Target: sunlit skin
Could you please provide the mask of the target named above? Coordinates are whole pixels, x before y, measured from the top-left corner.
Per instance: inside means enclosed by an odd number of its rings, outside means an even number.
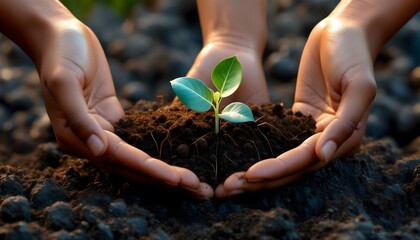
[[[108,64],[99,41],[90,29],[76,19],[58,0],[40,0],[35,4],[26,0],[0,1],[0,12],[1,32],[15,42],[30,56],[38,70],[41,82],[41,93],[59,145],[65,152],[90,159],[95,163],[109,171],[139,182],[157,185],[166,188],[177,187],[196,197],[205,199],[213,197],[213,190],[209,185],[200,182],[197,176],[188,169],[172,166],[150,156],[144,152],[127,144],[113,133],[113,124],[125,115],[116,95]]]
[[[343,0],[330,15],[314,28],[305,47],[300,64],[293,110],[312,115],[317,123],[316,133],[297,147],[275,158],[263,160],[244,172],[235,173],[214,190],[208,184],[200,182],[196,175],[189,170],[169,165],[148,155],[140,149],[130,146],[113,133],[113,124],[125,115],[116,96],[107,61],[98,40],[91,30],[78,20],[57,0],[38,0],[36,4],[29,0],[0,1],[0,31],[21,47],[33,61],[40,75],[42,95],[58,142],[64,151],[89,159],[107,170],[142,183],[155,184],[164,188],[177,187],[198,198],[206,199],[214,196],[222,198],[248,191],[275,188],[291,183],[307,173],[319,169],[335,159],[352,153],[358,149],[366,126],[366,121],[376,90],[372,66],[377,54],[392,35],[420,9],[420,0],[387,1],[384,5],[382,0]],[[187,75],[205,80],[207,85],[211,85],[209,76],[214,65],[222,59],[237,54],[243,68],[243,82],[235,94],[226,98],[226,102],[238,101],[259,104],[270,102],[261,60],[267,35],[266,22],[266,0],[197,0],[204,41],[203,47]]]
[[[331,14],[314,28],[309,37],[304,49],[299,68],[294,104],[292,110],[312,115],[316,121],[316,133],[305,141],[299,146],[275,158],[263,160],[252,166],[245,172],[239,172],[232,175],[222,184],[216,188],[215,193],[217,197],[222,198],[248,191],[255,191],[280,187],[295,181],[305,174],[320,169],[339,157],[350,155],[357,151],[364,135],[367,120],[376,91],[373,69],[373,62],[382,47],[392,35],[420,9],[420,2],[415,0],[408,0],[383,3],[377,0],[365,1],[356,1],[348,0],[341,2]],[[261,101],[265,101],[265,96],[261,96]]]

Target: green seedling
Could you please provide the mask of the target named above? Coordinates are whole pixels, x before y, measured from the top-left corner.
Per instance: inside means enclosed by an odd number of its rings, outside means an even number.
[[[189,77],[182,77],[170,81],[172,87],[175,93],[182,103],[191,109],[200,112],[208,111],[212,106],[215,114],[215,133],[218,134],[220,130],[219,123],[219,118],[235,123],[250,122],[255,121],[252,112],[248,106],[240,102],[233,102],[226,106],[220,114],[219,112],[220,104],[223,98],[227,97],[234,93],[238,88],[242,79],[242,67],[236,55],[222,60],[215,66],[211,74],[211,79],[213,83],[218,91],[213,91],[211,88],[207,87],[205,83],[198,79]]]

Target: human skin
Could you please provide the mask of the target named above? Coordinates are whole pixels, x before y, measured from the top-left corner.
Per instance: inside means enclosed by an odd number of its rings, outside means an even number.
[[[203,38],[203,47],[196,59],[187,76],[197,78],[204,81],[207,86],[212,86],[210,77],[212,69],[220,60],[236,54],[242,66],[243,74],[243,80],[237,91],[232,95],[222,100],[222,105],[235,101],[240,101],[246,103],[262,104],[269,102],[269,95],[262,65],[262,56],[266,41],[267,35],[266,12],[266,0],[197,0],[197,4]],[[248,16],[252,13],[252,17]]]
[[[280,187],[295,181],[307,173],[320,169],[333,160],[353,153],[359,149],[365,130],[367,120],[376,91],[376,86],[373,70],[373,62],[383,46],[410,18],[420,10],[420,1],[416,0],[388,1],[376,0],[342,0],[330,15],[318,24],[311,33],[305,46],[299,67],[295,97],[292,110],[312,115],[316,121],[316,133],[307,139],[299,146],[275,158],[263,160],[252,166],[245,172],[239,172],[232,175],[215,190],[216,197],[223,198],[249,191],[255,191]]]
[[[126,143],[113,133],[113,124],[125,115],[116,95],[108,64],[99,42],[95,35],[89,28],[79,21],[57,0],[37,0],[36,5],[30,0],[14,0],[12,1],[0,1],[0,31],[24,50],[34,63],[39,73],[41,92],[58,143],[65,152],[85,157],[107,170],[133,180],[145,183],[158,185],[164,188],[169,186],[178,187],[199,198],[209,198],[213,196],[213,190],[208,184],[202,183],[194,173],[187,169],[169,165]]]

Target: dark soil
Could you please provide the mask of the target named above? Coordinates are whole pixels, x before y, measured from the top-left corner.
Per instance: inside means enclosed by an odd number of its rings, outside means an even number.
[[[39,94],[39,79],[35,67],[22,51],[0,35],[0,239],[73,239],[218,239],[420,239],[420,14],[416,15],[382,50],[375,65],[375,74],[378,90],[367,124],[366,136],[358,153],[351,157],[338,159],[324,168],[282,188],[240,195],[226,200],[213,199],[202,201],[190,198],[181,192],[142,185],[108,173],[86,159],[64,154],[57,145],[43,101]],[[139,99],[155,100],[154,96],[164,94],[169,102],[172,98],[169,80],[186,74],[201,48],[202,41],[195,1],[185,0],[140,1],[154,6],[138,5],[128,19],[123,19],[105,7],[98,5],[87,22],[98,36],[108,58],[118,96],[129,111],[126,119],[119,123],[119,133],[130,142],[153,155],[179,165],[190,159],[196,161],[195,167],[200,169],[209,168],[209,173],[200,173],[198,169],[192,170],[212,185],[230,175],[225,168],[236,165],[245,168],[250,166],[238,161],[256,162],[269,156],[275,156],[305,139],[314,128],[310,118],[286,111],[278,104],[252,108],[258,123],[234,124],[222,122],[222,131],[218,138],[213,134],[213,117],[211,112],[198,114],[179,106],[159,104],[142,101],[131,108]],[[263,61],[272,102],[284,102],[286,107],[292,106],[299,61],[307,37],[313,27],[333,10],[338,1],[268,1],[268,40]],[[164,114],[181,109],[175,120]],[[147,118],[142,121],[135,116],[139,114]],[[200,119],[206,121],[197,127]],[[144,132],[132,134],[144,128]],[[244,132],[244,140],[239,137]]]
[[[175,191],[169,192],[127,181],[120,177],[108,174],[85,159],[62,154],[55,144],[40,144],[33,153],[25,155],[14,154],[2,148],[2,165],[0,169],[0,238],[5,239],[418,239],[420,228],[419,212],[420,206],[420,150],[408,154],[401,151],[391,139],[365,140],[359,153],[352,157],[339,159],[316,173],[309,174],[298,181],[283,188],[241,195],[230,199],[197,201]]]
[[[315,127],[315,121],[309,116],[287,110],[280,104],[269,104],[261,106],[250,106],[256,122],[234,124],[221,120],[220,134],[214,134],[214,111],[199,113],[190,110],[179,102],[168,105],[153,102],[139,101],[131,110],[126,113],[126,117],[118,122],[115,127],[115,133],[127,142],[154,157],[162,160],[170,164],[190,169],[203,181],[216,186],[223,181],[230,175],[235,172],[247,170],[253,164],[264,159],[275,157],[288,150],[298,146],[301,142],[314,133]]]

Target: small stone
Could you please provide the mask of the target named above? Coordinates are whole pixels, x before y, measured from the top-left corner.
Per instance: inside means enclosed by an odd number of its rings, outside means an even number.
[[[182,158],[185,158],[189,156],[189,146],[186,144],[181,144],[177,147],[176,151],[178,156]]]
[[[373,137],[373,138],[378,139],[385,136],[388,132],[389,130],[389,126],[386,121],[385,121],[378,116],[377,114],[371,113],[368,118],[366,130],[366,136]]]
[[[76,216],[73,210],[70,206],[69,204],[62,202],[56,202],[51,206],[46,208],[46,213],[45,226],[50,229],[57,230],[62,229],[71,230],[75,227],[74,226],[73,222]]]
[[[39,144],[38,147],[37,152],[39,161],[40,161],[46,165],[55,168],[59,166],[59,164],[60,160],[63,154],[59,149],[57,145],[58,144],[50,143],[42,143],[44,144]]]
[[[30,137],[31,138],[39,142],[44,142],[53,141],[55,138],[50,119],[46,113],[44,113],[44,114],[33,122],[29,133]]]
[[[297,71],[298,67],[296,63],[286,55],[281,54],[277,52],[275,52],[268,57],[265,63],[265,68],[269,75],[277,81],[288,82],[295,78],[297,75]]]
[[[0,206],[0,216],[3,221],[7,222],[28,221],[30,220],[30,207],[27,198],[26,198],[22,196],[13,196],[5,199]]]
[[[0,179],[0,195],[3,196],[12,195],[10,196],[21,195],[23,194],[23,188],[18,178],[19,177],[17,177],[13,175],[7,175],[5,176],[1,176]]]
[[[40,209],[49,206],[54,203],[60,201],[66,201],[67,199],[66,195],[63,189],[59,186],[57,184],[54,180],[48,179],[47,179],[43,182],[39,183],[34,186],[31,192],[30,197],[31,206],[36,209]]]
[[[93,239],[110,240],[114,239],[114,236],[112,231],[109,225],[103,222],[99,222],[99,223],[92,227],[88,233],[88,239]]]
[[[196,144],[198,148],[198,149],[202,151],[207,149],[208,147],[208,143],[206,139],[202,137],[201,136],[198,140],[197,138]]]
[[[84,230],[80,229],[77,229],[70,233],[70,235],[72,240],[83,240],[87,239],[86,232]]]
[[[86,221],[91,224],[95,224],[102,221],[105,217],[105,214],[103,210],[102,209],[95,206],[91,206],[89,205],[82,208],[82,219]]]
[[[111,216],[118,217],[126,215],[127,211],[127,206],[124,202],[120,201],[115,201],[117,202],[112,202],[109,207],[109,213]]]
[[[13,143],[13,151],[17,153],[26,154],[31,152],[36,148],[36,144],[34,140],[28,136],[28,132],[25,128],[21,127],[22,128],[18,128],[13,131],[11,136]]]
[[[25,222],[23,222],[21,221],[14,224],[9,228],[7,233],[5,234],[4,239],[15,240],[29,240],[33,239],[33,235],[31,232],[30,226]]]
[[[254,145],[248,142],[249,143],[245,143],[242,147],[244,152],[245,153],[249,154],[254,153],[254,149],[255,149]]]
[[[19,88],[7,94],[4,99],[7,105],[8,105],[14,110],[20,110],[24,111],[28,110],[33,107],[34,100],[31,98],[31,94],[30,94],[26,91],[20,88]]]
[[[184,128],[182,131],[183,137],[188,138],[186,139],[191,139],[193,137],[193,133],[191,129],[192,128]]]
[[[151,99],[152,97],[152,92],[151,87],[139,81],[128,82],[124,87],[122,87],[120,94],[122,98],[125,98],[133,102],[135,102],[141,99]]]
[[[146,235],[149,233],[149,229],[147,221],[144,218],[140,217],[133,217],[127,219],[127,227],[129,227],[132,232],[132,235],[136,237],[138,237]]]
[[[48,239],[67,240],[68,240],[72,239],[68,231],[64,230],[59,230],[61,231],[54,232],[48,235]]]

